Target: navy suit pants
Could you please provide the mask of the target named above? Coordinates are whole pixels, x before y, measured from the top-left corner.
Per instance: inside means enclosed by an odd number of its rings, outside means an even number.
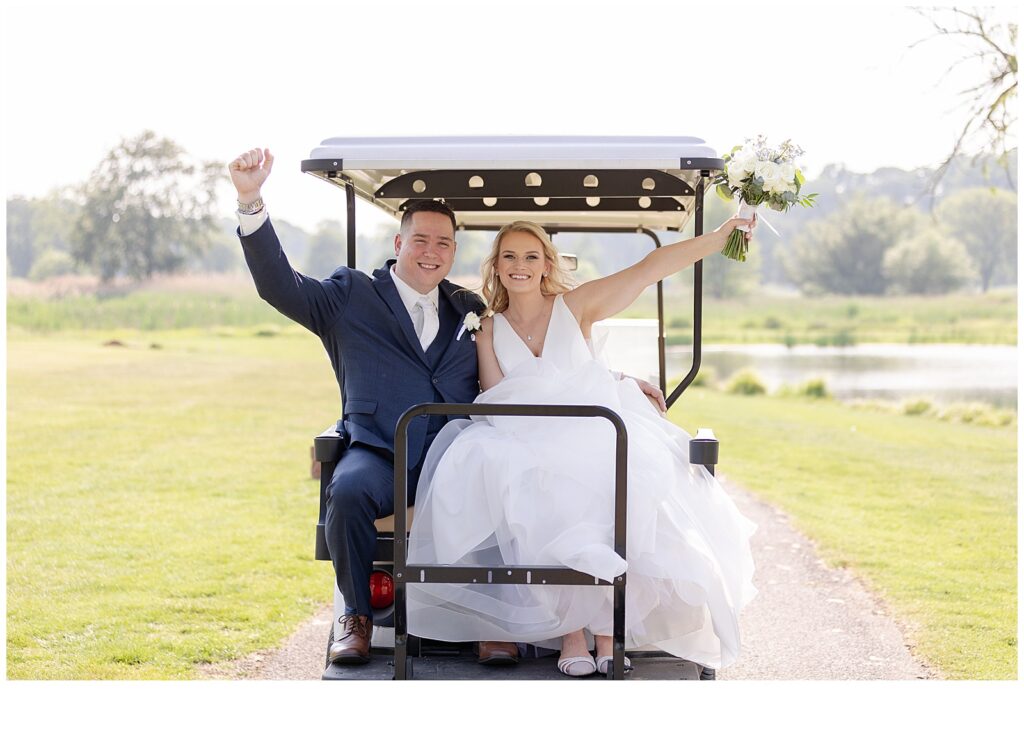
[[[393,458],[389,451],[355,444],[347,449],[337,464],[327,490],[326,534],[327,544],[335,570],[338,587],[344,597],[346,614],[370,615],[372,611],[370,604],[369,580],[372,570],[377,535],[374,521],[394,514],[394,475]],[[414,502],[416,489],[423,460],[408,472],[407,490],[410,503]]]

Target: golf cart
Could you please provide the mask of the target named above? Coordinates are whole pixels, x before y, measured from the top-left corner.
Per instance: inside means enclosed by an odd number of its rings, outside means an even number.
[[[725,164],[700,138],[684,137],[441,137],[437,138],[336,138],[323,141],[302,164],[302,170],[344,190],[347,204],[347,266],[356,268],[355,203],[357,196],[399,219],[408,201],[423,198],[443,199],[455,213],[458,231],[496,230],[515,219],[531,220],[543,226],[554,240],[561,233],[644,233],[656,248],[662,246],[655,231],[681,231],[693,217],[696,236],[703,232],[703,198],[712,173]],[[423,404],[410,408],[398,422],[395,437],[395,516],[377,521],[378,539],[371,585],[374,629],[370,663],[359,666],[326,665],[323,679],[537,679],[558,677],[553,661],[536,650],[512,669],[478,665],[470,644],[438,643],[408,634],[405,608],[407,583],[498,583],[613,587],[613,659],[608,678],[625,679],[625,589],[628,573],[607,582],[568,568],[524,565],[501,568],[414,565],[407,562],[407,536],[413,512],[406,504],[407,428],[420,415],[595,417],[611,423],[616,433],[614,549],[626,558],[626,429],[618,415],[603,406]],[[693,267],[692,366],[676,388],[666,387],[665,326],[662,283],[657,284],[657,378],[670,407],[695,378],[701,362],[701,261]],[[714,679],[714,671],[649,648],[629,651],[635,669],[628,679]],[[320,510],[316,539],[316,559],[330,560],[325,537],[326,491],[342,449],[340,422],[315,438],[315,457],[320,463]],[[690,462],[704,465],[713,475],[719,443],[705,431],[690,441]],[[344,610],[343,599],[335,586],[335,624]]]

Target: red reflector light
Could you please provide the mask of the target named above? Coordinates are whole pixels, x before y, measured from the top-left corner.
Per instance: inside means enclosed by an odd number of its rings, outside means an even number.
[[[379,571],[373,571],[370,577],[370,603],[372,608],[377,609],[385,608],[391,605],[394,600],[394,583],[392,577],[385,572]]]

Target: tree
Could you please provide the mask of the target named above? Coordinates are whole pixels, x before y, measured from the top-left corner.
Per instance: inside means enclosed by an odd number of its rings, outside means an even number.
[[[855,195],[837,212],[821,220],[809,223],[794,240],[791,248],[783,257],[787,273],[804,293],[867,294],[885,294],[886,280],[883,268],[885,254],[892,246],[924,225],[926,218],[914,210],[900,207],[886,198],[868,199]]]
[[[73,228],[79,209],[68,193],[58,188],[41,198],[27,199],[18,195],[7,200],[7,251],[11,266],[11,277],[27,277],[41,254],[52,252],[66,255],[70,253]]]
[[[76,225],[73,255],[78,263],[88,265],[106,282],[121,274],[136,280],[179,269],[189,256],[203,253],[209,245],[211,233],[216,226],[216,188],[225,166],[220,162],[192,162],[184,150],[172,140],[159,138],[150,130],[132,139],[123,139],[104,159],[81,190],[83,209]]]
[[[913,294],[945,294],[971,281],[975,276],[971,261],[963,244],[953,237],[936,228],[927,228],[903,239],[885,254],[883,267],[889,290],[896,293]]]
[[[32,202],[24,197],[16,196],[7,200],[6,207],[6,243],[8,262],[10,266],[9,277],[27,277],[34,260],[34,243],[32,231]]]
[[[960,92],[968,109],[965,122],[949,155],[936,171],[930,187],[933,197],[940,181],[955,158],[969,146],[974,145],[996,155],[1014,186],[1009,163],[1011,156],[1006,142],[1017,119],[1012,103],[1017,94],[1017,59],[1016,54],[1017,24],[997,17],[999,9],[993,7],[964,9],[954,8],[914,8],[915,12],[929,20],[935,29],[935,35],[915,43],[911,47],[937,37],[954,38],[967,44],[969,52],[959,58],[946,71],[947,75],[955,67],[974,59],[986,67],[979,83]]]
[[[1004,281],[1016,282],[1017,242],[1017,197],[1009,191],[986,188],[974,188],[956,193],[942,201],[936,210],[936,219],[964,244],[977,270],[983,292],[988,290],[994,281],[1002,277]]]
[[[319,223],[316,231],[311,239],[309,252],[306,263],[305,272],[310,276],[321,279],[327,279],[343,262],[346,234],[341,222],[334,220],[324,220]]]

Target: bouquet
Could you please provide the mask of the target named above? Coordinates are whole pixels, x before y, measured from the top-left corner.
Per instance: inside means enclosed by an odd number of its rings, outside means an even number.
[[[737,217],[750,218],[761,204],[766,204],[771,209],[784,212],[797,203],[805,207],[813,206],[816,193],[800,197],[800,189],[805,180],[800,170],[796,168],[795,159],[805,152],[787,139],[776,149],[769,147],[764,136],[760,136],[752,141],[748,139],[744,146],[737,146],[724,157],[725,167],[714,179],[718,195],[728,201],[738,196],[740,201]],[[745,232],[750,229],[746,226],[739,226],[730,235],[722,252],[728,258],[745,262],[748,247]]]

